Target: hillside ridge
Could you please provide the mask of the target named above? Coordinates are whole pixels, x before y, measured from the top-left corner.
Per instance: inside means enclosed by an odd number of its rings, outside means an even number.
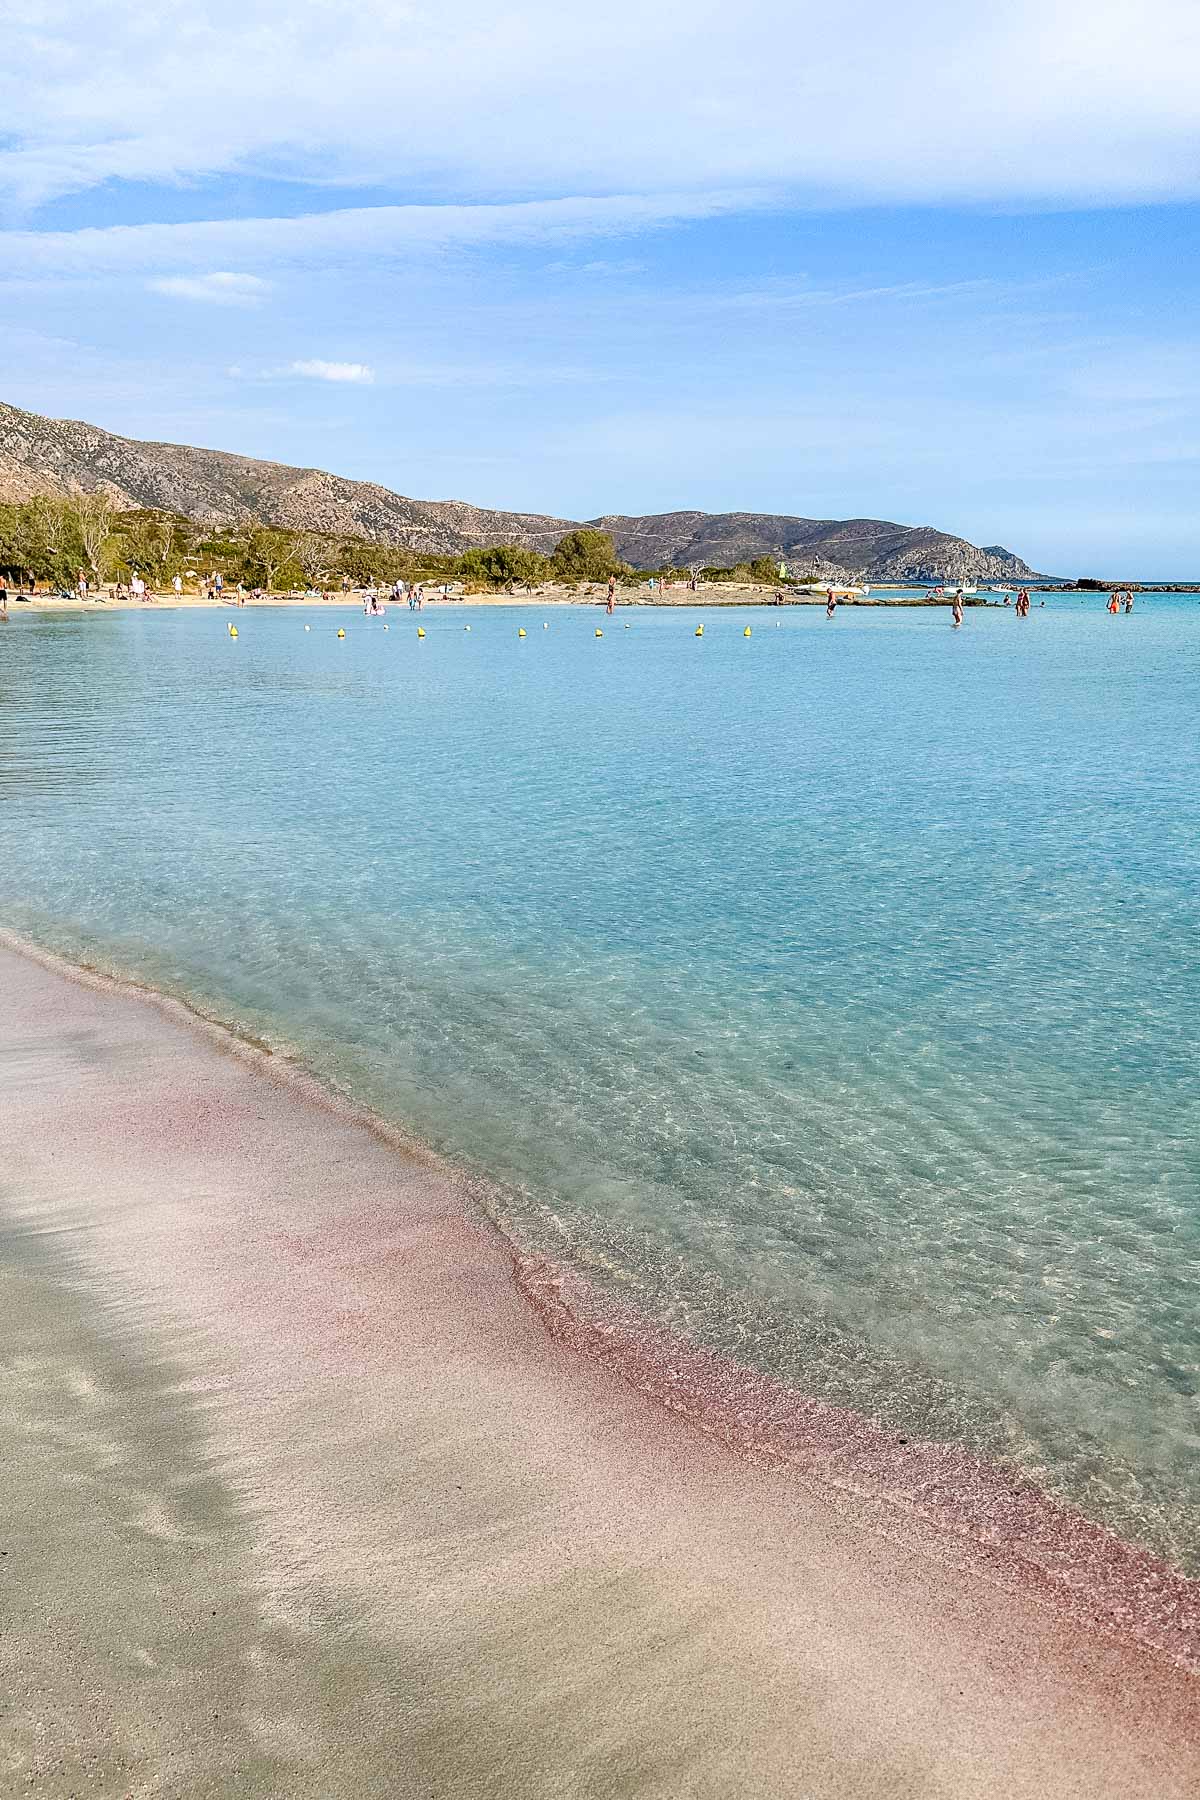
[[[253,519],[272,526],[357,536],[426,553],[457,554],[474,546],[514,543],[548,553],[565,533],[581,523],[610,532],[619,555],[637,568],[731,566],[763,555],[786,564],[791,574],[836,579],[857,575],[876,582],[915,580],[971,581],[1032,579],[1035,571],[999,544],[982,548],[930,526],[910,526],[869,518],[835,520],[750,512],[710,513],[686,510],[641,516],[610,514],[586,521],[477,507],[465,501],[419,501],[374,483],[225,451],[127,438],[82,421],[52,419],[0,402],[0,501],[26,500],[38,494],[104,490],[121,509],[154,508],[177,512],[218,527]]]

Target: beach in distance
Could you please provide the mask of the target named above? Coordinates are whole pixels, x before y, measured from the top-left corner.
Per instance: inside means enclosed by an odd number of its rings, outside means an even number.
[[[401,613],[408,610],[406,601],[393,599],[386,588],[341,591],[246,593],[240,601],[234,588],[217,595],[187,587],[178,595],[169,589],[147,593],[144,599],[111,589],[86,595],[40,589],[33,593],[9,594],[9,605],[14,616],[22,610],[43,611],[120,609],[231,608],[364,607],[364,597],[374,590],[380,605]],[[700,583],[692,590],[685,581],[651,590],[645,582],[617,585],[613,597],[615,606],[647,608],[802,606],[825,607],[828,591],[798,591],[784,581],[773,585],[727,582]],[[446,594],[439,583],[426,583],[421,610],[457,607],[570,606],[603,608],[607,602],[606,584],[549,584],[526,590],[464,593],[457,581]],[[842,582],[831,583],[839,607],[938,607],[948,610],[953,603],[953,586],[936,595],[928,588],[872,588],[865,593],[848,590]],[[1108,596],[1034,587],[1040,598],[1099,603]],[[964,603],[970,607],[1005,606],[1002,591],[970,592]]]
[[[776,592],[783,591],[785,605],[826,605],[825,593],[794,593],[785,584],[707,583],[692,591],[684,581],[651,591],[645,582],[618,585],[613,602],[621,607],[754,606],[773,605]],[[44,610],[119,608],[206,608],[239,606],[236,588],[216,595],[192,587],[177,594],[167,588],[138,598],[124,591],[107,590],[82,597],[76,593],[39,590],[32,594],[9,595],[14,615],[19,609]],[[451,606],[605,606],[607,598],[606,584],[551,584],[508,592],[464,592],[457,581],[446,594],[439,583],[426,583],[421,610]],[[247,607],[362,607],[367,588],[348,591],[246,593],[240,603]],[[877,605],[951,604],[952,595],[935,599],[924,589],[880,589],[864,596],[847,594],[843,584],[834,583],[840,604]],[[402,612],[408,609],[405,601],[394,601],[386,588],[376,588],[379,603]],[[1002,605],[1001,595],[989,596]]]

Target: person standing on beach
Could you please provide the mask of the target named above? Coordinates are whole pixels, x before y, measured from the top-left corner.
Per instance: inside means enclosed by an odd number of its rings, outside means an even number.
[[[6,584],[0,582],[0,623],[7,624],[9,619],[8,610],[8,594]]]
[[[172,584],[174,592],[177,598],[181,597],[182,591],[182,578],[178,573],[174,576]]]

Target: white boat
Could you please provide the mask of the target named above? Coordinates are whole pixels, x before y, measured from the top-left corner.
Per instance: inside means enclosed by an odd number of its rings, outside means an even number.
[[[822,582],[816,581],[798,585],[793,591],[817,595],[826,595],[832,590],[835,597],[868,597],[871,591],[870,586],[839,582]]]
[[[975,597],[978,591],[977,586],[970,584],[943,584],[935,587],[932,591],[932,597],[936,598],[961,596],[966,597]]]

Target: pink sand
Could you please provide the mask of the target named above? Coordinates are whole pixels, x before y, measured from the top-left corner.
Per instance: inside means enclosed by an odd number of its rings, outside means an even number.
[[[372,1795],[904,1796],[1171,1799],[1200,1793],[1200,1630],[1196,1586],[978,1466],[927,1447],[859,1441],[845,1418],[646,1332],[582,1323],[555,1271],[515,1261],[450,1171],[399,1146],[287,1065],[193,1020],[182,1008],[0,948],[0,1144],[3,1208],[121,1353],[170,1363],[164,1403],[197,1422],[194,1458],[211,1484],[198,1525],[167,1483],[139,1513],[132,1543],[153,1542],[153,1594],[174,1596],[148,1649],[124,1587],[145,1569],[88,1491],[113,1458],[97,1434],[72,1439],[70,1483],[9,1551],[40,1569],[46,1604],[29,1607],[7,1774],[48,1794],[78,1791],[81,1734],[110,1756],[87,1792]],[[106,1634],[128,1679],[85,1663],[64,1689],[49,1620],[73,1604],[105,1607]],[[227,1553],[249,1597],[203,1656],[188,1650],[188,1597]],[[105,1580],[82,1600],[74,1549],[57,1570],[46,1540],[77,1544],[76,1497]],[[218,1745],[195,1700],[208,1683],[235,1715]],[[45,1420],[54,1358],[43,1349],[22,1367]],[[81,1729],[78,1693],[96,1697]]]

